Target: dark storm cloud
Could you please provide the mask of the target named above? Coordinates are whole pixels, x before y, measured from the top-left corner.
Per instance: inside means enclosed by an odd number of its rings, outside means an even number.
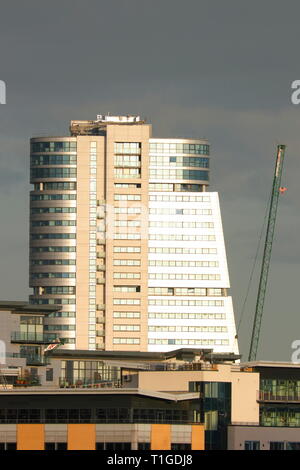
[[[260,1],[162,0],[134,0],[86,1],[71,0],[44,2],[28,0],[24,2],[5,1],[1,4],[0,27],[0,79],[7,83],[7,105],[0,105],[0,249],[2,265],[0,298],[25,298],[28,293],[28,221],[29,137],[35,135],[66,135],[70,119],[93,119],[97,113],[138,113],[153,123],[153,134],[158,137],[168,136],[207,137],[212,143],[212,190],[219,190],[236,315],[239,316],[272,181],[275,147],[279,141],[288,145],[283,183],[290,188],[280,202],[260,356],[269,359],[290,359],[290,346],[298,329],[299,250],[298,246],[299,220],[299,137],[300,108],[290,104],[290,83],[300,77],[298,56],[300,4],[296,1]],[[247,349],[256,292],[255,287],[240,332],[241,349],[245,353]],[[270,324],[276,326],[270,334]]]

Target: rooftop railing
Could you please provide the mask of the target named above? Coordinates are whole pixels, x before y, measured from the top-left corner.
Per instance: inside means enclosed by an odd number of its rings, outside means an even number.
[[[64,378],[59,378],[59,387],[62,388],[121,388],[122,386],[121,380],[103,381],[93,381],[86,379],[80,379],[73,381],[68,380]]]

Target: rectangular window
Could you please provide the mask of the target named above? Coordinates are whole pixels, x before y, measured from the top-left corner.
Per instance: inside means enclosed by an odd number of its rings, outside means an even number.
[[[141,143],[139,142],[116,142],[114,145],[114,150],[115,154],[133,154],[140,155],[141,153]]]
[[[116,323],[113,327],[113,331],[140,331],[140,325],[116,325]]]
[[[244,445],[244,449],[247,450],[260,450],[260,441],[245,441]]]
[[[113,344],[140,344],[140,339],[138,338],[114,338],[113,340]]]
[[[140,318],[140,312],[132,312],[114,311],[113,313],[113,317],[116,318]]]
[[[271,440],[270,445],[270,450],[284,450],[284,442],[280,442],[276,441],[278,442],[273,441],[273,443]]]

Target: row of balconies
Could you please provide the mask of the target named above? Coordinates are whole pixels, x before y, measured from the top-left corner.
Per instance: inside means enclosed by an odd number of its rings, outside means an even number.
[[[294,392],[286,393],[275,393],[268,391],[259,390],[257,393],[257,401],[262,402],[295,402],[299,403],[300,401],[300,393],[292,393]]]
[[[47,344],[54,343],[57,341],[58,337],[57,335],[52,333],[22,332],[12,332],[11,335],[11,342],[14,343],[30,343]]]

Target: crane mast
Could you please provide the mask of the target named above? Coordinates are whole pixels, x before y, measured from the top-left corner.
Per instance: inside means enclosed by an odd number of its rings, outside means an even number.
[[[266,234],[262,264],[257,299],[254,319],[248,360],[252,361],[256,360],[258,346],[261,326],[264,304],[270,263],[276,218],[278,204],[278,200],[281,188],[280,186],[286,145],[278,145],[277,148],[276,162],[270,205]]]

